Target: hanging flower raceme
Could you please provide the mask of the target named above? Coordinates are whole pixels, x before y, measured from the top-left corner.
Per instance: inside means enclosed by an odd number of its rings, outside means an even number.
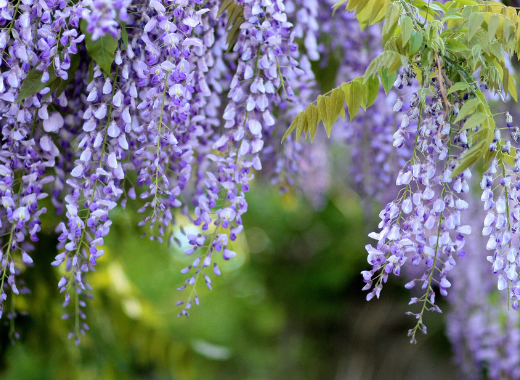
[[[461,374],[464,378],[477,380],[486,378],[497,380],[505,378],[512,379],[520,378],[519,364],[520,360],[518,350],[520,346],[519,313],[508,305],[506,293],[497,289],[496,278],[490,275],[491,270],[490,264],[486,259],[486,248],[488,237],[478,233],[474,233],[468,238],[464,249],[467,253],[463,260],[463,265],[457,265],[453,270],[454,281],[448,299],[450,303],[450,310],[447,316],[447,334],[452,343],[456,363]],[[486,218],[487,212],[481,208],[472,210],[468,222],[474,230],[482,229],[482,220]],[[518,242],[517,238],[513,237],[513,245],[517,246]],[[469,199],[478,203],[479,199]]]
[[[213,143],[212,148],[221,154],[209,154],[206,159],[210,161],[202,167],[214,168],[214,172],[206,170],[205,177],[202,181],[205,188],[195,199],[195,225],[200,226],[203,234],[197,237],[188,237],[192,247],[184,252],[189,255],[196,254],[196,258],[192,265],[184,269],[183,273],[194,272],[178,290],[195,285],[200,275],[204,277],[207,286],[211,289],[211,279],[204,271],[212,265],[214,274],[219,275],[220,270],[214,256],[218,255],[227,261],[237,254],[228,246],[243,229],[241,215],[248,210],[245,195],[249,190],[249,183],[254,176],[252,170],[260,170],[262,166],[260,153],[264,146],[264,138],[268,137],[276,123],[272,113],[275,106],[279,105],[282,98],[292,101],[294,96],[288,77],[297,63],[290,55],[295,49],[290,38],[290,28],[292,24],[288,22],[284,4],[280,1],[265,6],[255,1],[250,3],[239,3],[243,7],[244,21],[240,27],[241,31],[232,50],[238,54],[238,64],[230,86],[228,103],[223,114],[225,132]],[[192,291],[187,300],[177,303],[185,306],[179,315],[187,315],[193,301],[198,302],[196,291]]]
[[[455,264],[455,256],[463,254],[461,250],[464,243],[463,235],[472,231],[468,226],[461,225],[460,211],[468,207],[466,203],[458,199],[456,194],[463,190],[455,187],[451,175],[458,153],[454,153],[456,142],[452,120],[456,115],[451,112],[445,112],[442,102],[443,95],[438,85],[425,110],[415,101],[417,95],[413,96],[407,115],[418,121],[413,156],[397,177],[397,185],[402,187],[397,200],[389,203],[381,213],[380,232],[368,235],[378,241],[376,247],[367,244],[368,262],[373,266],[373,270],[362,273],[366,283],[365,289],[372,289],[367,296],[368,301],[374,297],[378,297],[389,274],[400,275],[401,267],[407,262],[417,266],[424,266],[424,271],[421,277],[413,280],[405,286],[410,289],[418,285],[424,290],[422,296],[412,298],[411,304],[419,303],[421,310],[417,313],[412,313],[418,320],[416,327],[409,332],[413,342],[418,329],[426,333],[426,326],[422,323],[425,310],[441,311],[435,303],[435,292],[433,286],[437,284],[442,295],[446,295],[451,283],[446,276]]]
[[[57,286],[64,294],[65,318],[74,320],[70,335],[77,343],[88,328],[84,308],[91,289],[86,278],[104,254],[103,245],[111,226],[110,213],[118,204],[125,208],[129,200],[143,199],[139,211],[145,215],[139,225],[148,227],[150,239],[161,242],[167,232],[171,241],[177,212],[186,215],[200,232],[187,237],[192,247],[185,252],[199,256],[185,272],[195,269],[185,285],[194,285],[201,274],[210,288],[211,280],[204,270],[211,266],[215,274],[221,274],[216,258],[228,260],[237,255],[230,246],[243,229],[241,214],[247,211],[246,195],[255,170],[262,169],[261,158],[266,142],[277,147],[275,161],[282,162],[285,148],[279,151],[274,113],[287,110],[286,122],[300,110],[290,83],[302,79],[299,95],[303,100],[312,93],[314,84],[309,62],[299,54],[283,2],[233,2],[241,12],[240,34],[230,39],[226,17],[219,14],[220,2],[156,1],[146,2],[85,0],[74,3],[21,1],[7,4],[2,9],[0,44],[4,69],[0,78],[1,123],[3,136],[1,230],[5,238],[2,257],[2,283],[0,303],[4,302],[8,292],[27,292],[19,276],[31,262],[32,245],[25,241],[27,236],[37,242],[40,225],[39,215],[47,210],[38,203],[50,192],[50,204],[63,219],[55,229],[58,234],[58,253],[51,265],[65,268]],[[195,288],[186,302],[182,315],[197,298]],[[296,172],[297,154],[291,162],[291,175]],[[266,147],[265,156],[272,156],[273,147]],[[309,36],[307,44],[311,50],[315,44]],[[136,188],[127,178],[137,177]],[[308,17],[315,17],[314,11],[307,7]],[[299,59],[306,72],[296,68]],[[12,302],[10,316],[17,314]],[[306,19],[302,13],[299,23],[303,25]]]

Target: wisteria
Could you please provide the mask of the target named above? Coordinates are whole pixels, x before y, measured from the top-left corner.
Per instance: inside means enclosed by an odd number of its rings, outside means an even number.
[[[219,276],[218,258],[228,260],[237,255],[227,246],[243,229],[241,215],[248,210],[245,196],[256,171],[262,168],[262,159],[272,158],[272,150],[264,148],[266,140],[273,146],[284,124],[275,132],[275,112],[296,109],[283,115],[286,125],[299,109],[291,83],[307,73],[302,83],[314,80],[309,65],[299,53],[283,1],[231,3],[242,12],[240,31],[234,40],[227,40],[231,10],[218,1],[130,2],[85,1],[73,3],[20,1],[3,3],[1,22],[2,74],[1,88],[3,145],[2,152],[2,225],[3,241],[1,295],[2,311],[8,295],[28,292],[19,276],[32,261],[30,256],[33,246],[26,238],[37,242],[41,214],[48,210],[39,202],[50,193],[53,209],[64,218],[57,227],[59,252],[52,265],[65,267],[57,287],[65,294],[66,319],[74,320],[70,336],[79,344],[80,335],[88,329],[84,308],[91,289],[86,278],[104,254],[103,245],[111,226],[110,213],[117,205],[126,206],[129,200],[141,199],[142,226],[149,230],[144,234],[157,241],[174,240],[171,227],[178,213],[185,213],[200,230],[198,235],[187,235],[192,247],[184,252],[195,257],[193,265],[184,270],[189,276],[182,288],[191,287],[180,315],[187,314],[192,303],[198,301],[195,285],[200,276],[211,289],[207,267]],[[302,88],[297,91],[304,99],[312,91]],[[289,163],[290,174],[296,172],[295,164]],[[10,319],[16,315],[12,299]]]
[[[441,312],[437,296],[448,296],[451,307],[447,330],[465,374],[478,379],[484,370],[492,379],[518,378],[518,330],[520,198],[519,130],[509,112],[492,112],[490,99],[516,99],[516,90],[509,58],[518,53],[520,16],[515,8],[473,0],[440,2],[373,0],[369,11],[365,2],[349,0],[337,3],[326,0],[171,0],[131,1],[80,0],[75,2],[18,0],[0,2],[0,48],[2,52],[0,84],[0,123],[3,131],[0,158],[0,272],[0,316],[10,321],[10,339],[16,339],[17,296],[31,293],[23,279],[33,260],[44,213],[55,213],[61,221],[50,227],[58,234],[57,254],[52,262],[63,303],[69,338],[77,344],[88,329],[86,304],[96,291],[89,285],[89,274],[103,258],[114,209],[128,207],[139,212],[138,226],[149,244],[179,244],[191,263],[180,271],[186,280],[178,286],[177,316],[189,316],[192,306],[201,304],[200,287],[213,288],[212,280],[224,272],[224,263],[239,254],[236,241],[246,228],[242,217],[248,211],[247,195],[260,174],[282,193],[300,189],[319,208],[330,185],[333,149],[347,147],[350,159],[341,172],[369,209],[382,205],[377,227],[368,234],[368,267],[362,273],[367,300],[381,297],[390,276],[403,277],[411,296],[409,315],[416,320],[408,334],[415,344],[419,332],[426,333],[427,311]],[[334,87],[320,96],[324,84]],[[321,121],[327,134],[316,128]]]
[[[359,21],[361,28],[385,19],[381,34],[357,34],[357,38],[341,38],[330,41],[333,47],[345,42],[347,55],[340,69],[339,87],[320,97],[296,117],[289,131],[314,137],[317,123],[322,122],[329,136],[335,119],[344,114],[342,97],[348,106],[351,122],[346,124],[353,157],[354,181],[362,184],[360,191],[373,195],[383,193],[387,200],[395,193],[388,185],[393,177],[399,191],[380,213],[379,229],[369,234],[377,243],[367,245],[368,261],[373,269],[362,272],[368,299],[379,298],[390,273],[399,276],[403,267],[414,266],[422,269],[406,270],[407,274],[415,273],[414,278],[406,284],[406,289],[421,288],[420,295],[412,297],[411,305],[418,304],[417,310],[407,313],[416,318],[416,325],[409,332],[413,344],[418,330],[426,334],[425,311],[441,311],[435,302],[436,294],[446,296],[456,278],[450,278],[449,273],[466,255],[465,242],[473,230],[464,219],[464,211],[475,206],[473,199],[462,195],[470,191],[473,164],[483,158],[485,171],[476,181],[480,182],[485,215],[482,233],[488,240],[485,248],[492,252],[487,258],[497,279],[498,290],[506,290],[512,309],[518,309],[518,249],[514,235],[518,233],[517,176],[519,159],[515,148],[518,132],[509,113],[493,115],[486,100],[487,95],[502,93],[516,99],[516,89],[511,77],[512,66],[501,58],[502,74],[483,64],[486,47],[474,37],[482,30],[489,42],[496,40],[509,55],[516,52],[510,40],[500,38],[496,28],[503,20],[493,12],[501,11],[507,21],[518,19],[517,10],[500,5],[490,6],[476,2],[465,8],[456,1],[437,7],[436,11],[456,16],[457,21],[447,23],[447,30],[468,23],[469,31],[454,29],[447,41],[442,33],[444,19],[428,20],[423,13],[424,9],[401,2],[392,4],[386,1],[376,1],[382,7],[387,7],[384,17],[374,9],[370,14],[364,11],[365,4],[346,1],[334,5],[339,9],[345,4],[348,11],[356,11],[355,18],[343,15],[339,17],[349,34],[357,33],[352,25]],[[398,116],[385,115],[377,101],[380,90],[371,86],[373,81],[384,86],[386,101],[394,99],[393,110]],[[324,17],[326,31],[341,31],[334,20]],[[365,48],[382,37],[382,50]],[[473,57],[458,55],[459,49],[473,48]],[[365,60],[362,52],[377,54]],[[358,110],[371,107],[366,113]],[[356,70],[356,64],[366,67]],[[392,82],[395,90],[389,93]],[[480,27],[487,16],[485,26]],[[501,137],[507,131],[508,138]]]
[[[457,265],[453,270],[453,274],[456,278],[449,296],[451,310],[447,316],[447,333],[452,343],[455,356],[455,361],[458,365],[462,376],[469,379],[481,379],[485,378],[494,379],[516,379],[520,378],[518,349],[520,344],[519,315],[517,311],[507,305],[507,294],[498,290],[495,279],[491,274],[490,264],[486,259],[485,248],[488,238],[479,233],[474,233],[467,242],[465,249],[467,253],[463,265]],[[487,215],[483,209],[476,209],[467,215],[471,226],[476,232],[482,228],[482,219]],[[517,238],[513,244],[518,245]]]

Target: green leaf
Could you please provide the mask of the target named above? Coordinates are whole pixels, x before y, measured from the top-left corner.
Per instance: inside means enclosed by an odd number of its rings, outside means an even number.
[[[405,16],[402,18],[401,25],[402,46],[405,47],[408,42],[409,41],[412,34],[413,28],[413,23],[412,19],[408,16]]]
[[[234,4],[234,0],[224,0],[220,6],[218,10],[217,17],[220,17],[230,6]]]
[[[362,104],[364,99],[366,99],[366,89],[364,85],[360,81],[354,80],[348,85],[342,83],[342,88],[345,94],[345,98],[348,106],[348,110],[350,117],[351,122],[355,116],[358,112]]]
[[[334,4],[332,8],[334,9],[334,12],[340,7],[346,3],[347,3],[348,0],[340,0],[338,1]]]
[[[463,130],[470,129],[476,127],[476,126],[481,124],[487,119],[488,115],[485,114],[480,112],[477,112],[472,115],[465,123],[462,129]]]
[[[400,7],[393,3],[389,3],[386,10],[385,18],[385,22],[382,30],[383,40],[383,46],[384,46],[397,26],[398,19],[400,15]]]
[[[44,97],[45,100],[47,100],[54,92],[60,85],[63,80],[59,77],[51,83],[49,87],[50,90],[49,91]]]
[[[44,83],[40,82],[43,75],[43,71],[39,71],[34,68],[29,71],[21,86],[16,103],[19,103],[30,96],[34,95],[42,90],[47,87],[51,87],[51,85],[57,78],[51,65],[48,69],[49,75],[49,80]]]
[[[334,123],[337,117],[334,116],[333,109],[331,102],[331,98],[326,96],[327,97],[323,97],[322,102],[325,108],[325,115],[322,120],[325,128],[327,132],[327,136],[330,138],[331,131]]]
[[[421,47],[423,43],[423,34],[417,31],[413,31],[410,39],[409,50],[409,55],[413,55],[417,54]]]
[[[452,178],[455,177],[461,173],[476,162],[483,156],[487,149],[489,145],[484,141],[480,141],[475,145],[463,155],[459,164],[454,170],[451,176]]]
[[[452,8],[454,9],[451,9],[446,12],[441,20],[442,23],[444,23],[448,20],[453,19],[453,18],[460,19],[461,17],[462,16],[456,14],[459,13],[460,9],[456,8]]]
[[[62,80],[64,79],[58,77],[52,82],[50,86],[50,90],[43,99],[49,98],[57,89],[56,97],[60,96],[67,87],[73,80],[80,63],[80,54],[70,55],[71,63],[69,69],[67,70],[68,76],[67,80]],[[91,63],[92,65],[92,60]],[[90,79],[89,82],[90,84]]]
[[[297,115],[297,116],[293,121],[287,130],[282,138],[281,143],[283,143],[286,138],[296,129],[297,123],[297,119],[300,117],[301,113]]]
[[[81,30],[85,35],[85,45],[89,56],[99,65],[101,69],[106,75],[110,75],[111,69],[118,43],[117,39],[112,37],[110,34],[106,34],[95,41],[92,40],[92,35],[86,32],[87,23],[81,19],[80,26]]]
[[[318,120],[318,108],[315,104],[310,104],[306,109],[305,113],[307,118],[307,126],[311,138],[311,142],[313,142],[317,130]]]
[[[376,75],[372,75],[368,80],[365,85],[367,90],[367,107],[371,106],[375,101],[377,98],[379,91],[379,79]]]
[[[376,0],[376,2],[373,7],[370,14],[369,20],[369,24],[374,24],[377,20],[377,16],[379,15],[383,8],[385,4],[385,0]]]
[[[305,135],[307,128],[307,119],[304,111],[297,116],[293,122],[294,123],[296,123],[296,140],[298,143],[303,133]]]
[[[465,103],[462,108],[461,108],[457,117],[455,121],[455,123],[461,120],[476,109],[478,105],[482,104],[480,100],[478,98],[474,98],[467,101]]]
[[[363,0],[350,0],[347,4],[347,10],[350,12],[356,9],[356,8]]]
[[[510,74],[508,82],[508,91],[509,93],[515,101],[516,102],[518,101],[517,97],[517,93],[516,84],[513,77]]]
[[[492,15],[491,15],[488,21],[488,31],[489,39],[492,41],[498,29],[500,24],[501,18],[498,14],[494,14]]]
[[[448,95],[454,92],[467,90],[469,87],[469,85],[465,82],[458,82],[451,86],[448,91]]]
[[[317,100],[318,116],[318,120],[320,120],[323,122],[324,126],[327,131],[328,137],[330,137],[329,132],[332,126],[328,119],[327,108],[327,99],[331,99],[330,98],[320,95],[319,95]]]
[[[468,51],[470,50],[464,43],[459,40],[451,38],[449,38],[446,42],[446,49],[451,51],[454,52]]]
[[[503,154],[503,158],[504,162],[512,167],[516,166],[515,165],[516,149],[513,147],[511,147],[511,149],[510,154],[504,153]],[[502,147],[505,143],[504,140],[501,140],[501,145]]]
[[[344,107],[345,101],[345,94],[341,88],[334,88],[336,89],[332,90],[331,97],[331,108],[334,121],[336,120],[340,113],[341,113],[343,120],[345,120],[345,111]]]
[[[395,81],[397,77],[397,73],[395,72],[388,74],[388,72],[386,68],[382,68],[379,72],[382,84],[386,94],[388,94],[389,90],[392,88]]]
[[[303,111],[298,114],[293,121],[287,130],[282,138],[282,143],[296,128],[296,141],[298,142],[302,134],[302,132],[304,132],[306,121],[305,111]]]
[[[377,73],[381,68],[386,68],[388,73],[390,74],[400,68],[406,60],[404,56],[393,51],[385,51],[375,58],[374,58],[368,67],[364,75],[365,81],[371,76]]]
[[[503,42],[506,47],[509,43],[515,32],[514,29],[515,29],[515,25],[507,18],[505,18],[503,23],[502,32]]]
[[[121,37],[125,47],[128,47],[128,33],[126,29],[126,23],[121,21],[120,20],[121,33]]]
[[[92,82],[92,81],[94,77],[94,62],[91,60],[89,63],[88,72],[89,70],[89,76],[88,83]]]
[[[478,12],[474,12],[469,16],[468,23],[468,42],[472,39],[476,32],[481,26],[484,21],[485,17],[483,13]]]

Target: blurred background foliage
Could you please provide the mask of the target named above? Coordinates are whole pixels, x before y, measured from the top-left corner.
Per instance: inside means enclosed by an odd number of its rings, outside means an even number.
[[[333,148],[332,184],[324,202],[318,207],[297,192],[280,195],[276,187],[256,179],[248,196],[249,210],[242,218],[246,229],[232,248],[239,254],[229,262],[219,262],[223,275],[212,279],[214,290],[210,291],[202,283],[197,287],[202,306],[194,306],[189,318],[178,318],[180,293],[176,291],[186,277],[179,271],[193,262],[194,257],[187,257],[177,245],[160,244],[141,237],[139,206],[130,202],[126,211],[116,207],[110,214],[114,223],[104,245],[105,254],[88,278],[94,290],[85,312],[90,329],[77,347],[67,338],[72,322],[61,318],[64,312],[57,286],[61,274],[49,264],[56,254],[56,234],[51,230],[42,230],[32,266],[25,277],[33,294],[17,298],[16,330],[21,338],[11,345],[8,323],[0,326],[0,380],[279,380],[436,379],[457,379],[441,314],[429,314],[428,335],[420,337],[418,345],[410,345],[406,332],[415,322],[404,314],[408,309],[409,293],[392,276],[384,290],[382,299],[366,303],[360,271],[367,269],[365,246],[368,242],[367,233],[375,228],[378,206],[363,204],[348,184],[348,155],[343,145]],[[329,51],[327,62],[313,62],[312,67],[321,91],[325,92],[334,86],[343,51]],[[42,217],[42,226],[57,225],[59,218],[48,213]],[[177,230],[175,235],[182,240],[182,234]],[[447,308],[441,299],[440,308]]]
[[[90,330],[77,348],[67,337],[70,321],[62,320],[61,296],[55,286],[60,275],[48,264],[56,253],[56,237],[50,230],[42,234],[34,265],[26,277],[33,292],[15,306],[28,312],[16,318],[16,329],[22,336],[13,346],[7,337],[8,326],[3,326],[0,354],[0,378],[6,380],[53,379],[180,379],[185,380],[228,379],[416,379],[419,373],[423,379],[453,378],[455,372],[450,363],[450,351],[441,316],[432,315],[428,336],[423,336],[418,346],[409,345],[406,330],[413,322],[406,315],[408,295],[398,285],[385,288],[383,300],[366,303],[359,272],[366,267],[365,243],[368,226],[359,199],[347,186],[335,184],[320,210],[313,209],[306,200],[294,193],[279,195],[274,187],[258,181],[250,194],[250,208],[243,220],[246,227],[245,239],[237,241],[239,256],[222,266],[223,276],[214,279],[214,291],[199,285],[201,306],[193,308],[190,318],[177,318],[179,294],[175,289],[185,280],[179,270],[191,262],[176,245],[159,244],[140,237],[142,231],[136,227],[138,216],[133,208],[113,212],[114,227],[105,243],[106,254],[99,260],[98,271],[89,275],[94,297],[86,311]]]

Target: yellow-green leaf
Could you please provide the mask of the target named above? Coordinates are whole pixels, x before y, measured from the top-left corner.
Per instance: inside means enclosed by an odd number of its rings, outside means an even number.
[[[330,131],[332,127],[332,122],[329,121],[327,109],[328,107],[328,102],[330,98],[325,96],[319,95],[318,98],[317,104],[318,110],[318,119],[322,121],[327,132],[328,137],[330,137]]]
[[[480,28],[485,18],[484,14],[480,12],[474,12],[469,16],[468,23],[468,41],[470,41],[475,34],[478,29],[479,28]]]
[[[233,3],[234,5],[234,0],[224,0],[220,6],[218,12],[217,17],[220,17]]]
[[[336,2],[333,6],[334,12],[340,7],[346,3],[347,3],[348,0],[340,0]]]
[[[446,42],[446,49],[451,51],[454,52],[468,51],[470,50],[464,43],[459,40],[451,38],[449,38]]]
[[[383,36],[385,36],[390,33],[396,28],[399,16],[400,16],[400,7],[394,3],[390,3],[387,7],[385,17],[385,21],[382,32]]]
[[[514,32],[514,24],[507,18],[505,18],[503,24],[502,33],[503,41],[504,45],[508,45],[510,41],[510,40],[513,36]]]
[[[386,2],[385,0],[376,0],[376,2],[373,7],[370,14],[369,23],[371,24],[373,24],[377,21],[377,17],[382,10]]]
[[[492,15],[491,15],[488,21],[488,31],[489,39],[492,41],[498,29],[500,24],[501,18],[498,14],[494,14]]]
[[[305,112],[303,111],[296,116],[282,138],[281,142],[283,143],[283,142],[297,127],[300,122],[301,118],[301,115]],[[298,135],[297,138],[298,139],[299,139]]]
[[[379,79],[376,75],[372,75],[367,81],[365,85],[367,90],[367,107],[371,106],[375,101],[377,98],[379,91]]]
[[[517,93],[516,84],[514,80],[513,76],[509,75],[508,86],[508,91],[511,96],[516,102],[518,101],[517,97]]]
[[[293,122],[293,123],[296,122],[296,140],[298,143],[303,133],[305,136],[305,134],[307,130],[307,119],[304,111],[297,116]]]
[[[448,91],[448,95],[454,92],[467,90],[469,87],[469,85],[465,82],[458,82],[451,86]]]
[[[349,12],[355,10],[356,8],[359,4],[360,3],[366,0],[351,0],[347,3],[347,7],[346,7]]]
[[[457,176],[480,159],[484,155],[487,150],[486,141],[480,141],[475,145],[463,155],[459,164],[454,170],[451,176],[452,178]]]
[[[348,106],[348,110],[350,117],[351,122],[357,113],[358,113],[359,109],[363,102],[363,99],[366,99],[366,89],[364,85],[359,81],[355,80],[345,86],[347,84],[342,84],[342,88],[345,94],[345,98]]]
[[[307,127],[311,138],[311,142],[313,142],[317,130],[318,120],[318,108],[315,104],[310,104],[306,109],[305,113],[307,118]]]
[[[482,123],[486,120],[488,116],[486,114],[479,112],[477,112],[472,115],[465,123],[462,129],[462,130],[469,129],[473,128]]]
[[[388,72],[386,68],[382,68],[379,72],[379,73],[384,90],[387,95],[389,91],[392,87],[396,79],[397,75],[396,71],[388,75]]]
[[[340,113],[342,116],[343,120],[345,120],[345,111],[344,106],[346,97],[344,91],[340,88],[336,88],[332,90],[331,97],[331,104],[332,112],[334,117],[334,121],[336,120]]]
[[[455,121],[455,123],[461,120],[476,109],[479,104],[480,106],[481,102],[479,99],[475,98],[467,101],[465,103],[462,108],[461,108],[457,117]]]
[[[513,167],[515,166],[516,149],[513,147],[511,147],[511,149],[510,154],[504,153],[503,155],[503,159],[505,163]],[[503,139],[502,141],[501,139],[501,145],[505,144],[504,143]]]
[[[323,100],[323,104],[325,105],[326,117],[323,118],[323,122],[326,130],[327,132],[327,136],[330,138],[331,131],[334,123],[337,118],[338,115],[334,113],[332,102],[330,97],[324,97]]]
[[[364,75],[365,81],[371,76],[377,73],[380,69],[385,68],[387,69],[387,73],[390,74],[399,69],[403,64],[403,56],[393,51],[385,51],[372,60]]]
[[[405,47],[408,42],[409,41],[412,34],[413,28],[413,23],[412,19],[408,16],[404,16],[401,20],[401,30],[402,42],[402,46]]]
[[[422,33],[419,32],[414,30],[412,33],[410,40],[409,47],[409,55],[413,55],[417,54],[421,47],[423,43],[423,37]]]

